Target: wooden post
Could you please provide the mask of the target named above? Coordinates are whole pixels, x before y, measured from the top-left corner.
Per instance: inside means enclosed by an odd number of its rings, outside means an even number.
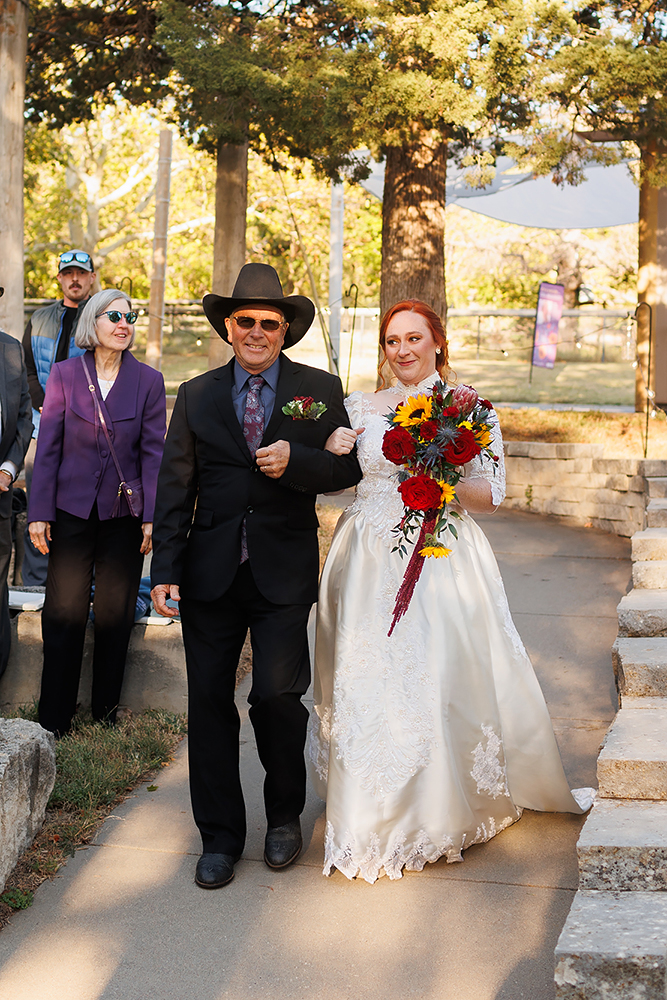
[[[333,359],[338,360],[340,356],[340,348],[343,284],[344,242],[344,188],[342,184],[332,183],[331,188],[330,237],[329,268],[329,334]],[[330,371],[335,374],[337,370],[335,364],[330,364]]]
[[[230,296],[239,271],[245,262],[246,252],[246,226],[248,159],[248,144],[234,145],[219,143],[217,152],[216,201],[212,291],[217,294]],[[232,356],[231,347],[211,328],[208,361],[209,369],[218,367],[226,363]]]
[[[172,153],[172,131],[163,129],[160,133],[157,179],[151,284],[150,289],[148,334],[145,359],[147,364],[158,370],[161,368],[165,285],[167,254],[167,240],[170,194],[171,157]]]
[[[27,20],[28,4],[23,0],[0,0],[0,286],[5,287],[4,296],[0,298],[0,328],[18,339],[22,338],[24,321],[24,221],[23,198],[24,116],[25,71],[27,44]]]

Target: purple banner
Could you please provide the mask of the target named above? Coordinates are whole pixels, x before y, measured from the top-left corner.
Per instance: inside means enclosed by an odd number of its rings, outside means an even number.
[[[535,326],[532,365],[549,368],[553,368],[556,360],[559,324],[562,315],[564,299],[564,285],[542,282],[539,287],[538,301]]]

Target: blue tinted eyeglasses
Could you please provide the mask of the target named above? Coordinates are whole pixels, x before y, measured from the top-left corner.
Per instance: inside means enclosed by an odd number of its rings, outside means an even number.
[[[135,310],[131,310],[126,313],[116,310],[108,310],[97,315],[99,316],[106,315],[113,324],[118,324],[123,316],[129,325],[134,325],[138,317],[138,312]]]
[[[75,252],[69,251],[61,254],[59,259],[60,265],[75,262],[83,264],[90,263],[92,264],[92,259],[89,253],[83,252]]]

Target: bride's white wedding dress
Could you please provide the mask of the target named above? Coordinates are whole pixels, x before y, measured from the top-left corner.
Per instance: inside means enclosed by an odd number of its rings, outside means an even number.
[[[577,802],[566,781],[545,701],[524,646],[512,621],[500,573],[485,534],[465,512],[456,523],[458,535],[449,558],[427,558],[407,612],[388,638],[394,603],[408,561],[391,551],[396,539],[391,532],[403,514],[395,467],[380,452],[388,411],[409,394],[431,390],[437,375],[414,387],[377,394],[353,393],[346,402],[352,426],[366,428],[357,445],[363,475],[354,503],[341,515],[323,573],[319,597],[315,665],[315,705],[309,746],[312,776],[319,795],[326,800],[325,875],[335,867],[350,878],[360,876],[372,883],[382,874],[400,879],[403,867],[412,872],[443,856],[450,862],[462,860],[461,850],[489,839],[519,819],[523,808],[580,813],[591,805],[591,790],[577,790]],[[505,486],[502,443],[496,420],[492,450],[500,457],[496,470],[476,457],[465,469],[465,476],[490,480],[494,505],[502,502]]]

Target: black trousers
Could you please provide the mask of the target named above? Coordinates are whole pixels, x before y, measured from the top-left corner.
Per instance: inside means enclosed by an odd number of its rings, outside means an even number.
[[[94,720],[114,722],[120,695],[143,560],[140,550],[142,535],[140,522],[129,516],[101,521],[95,506],[87,520],[58,509],[52,527],[45,602],[42,614],[44,658],[39,707],[39,722],[46,729],[58,734],[68,732],[76,707],[86,626],[89,613],[91,583],[95,572],[92,712]]]
[[[245,808],[239,773],[239,716],[234,700],[235,675],[246,632],[250,629],[253,657],[252,687],[248,700],[259,756],[265,771],[264,798],[268,826],[280,826],[297,818],[304,808],[306,789],[304,750],[308,713],[301,700],[310,682],[310,664],[307,637],[307,623],[311,604],[276,605],[263,598],[254,581],[249,561],[240,565],[233,583],[223,597],[210,603],[182,598],[180,605],[188,674],[189,700],[189,721],[188,732],[191,797],[195,821],[201,833],[204,852],[241,855],[245,842],[246,828]]]
[[[12,544],[11,517],[0,518],[0,677],[5,672],[9,658],[11,642],[11,632],[8,602],[8,587],[7,580],[12,551]]]

